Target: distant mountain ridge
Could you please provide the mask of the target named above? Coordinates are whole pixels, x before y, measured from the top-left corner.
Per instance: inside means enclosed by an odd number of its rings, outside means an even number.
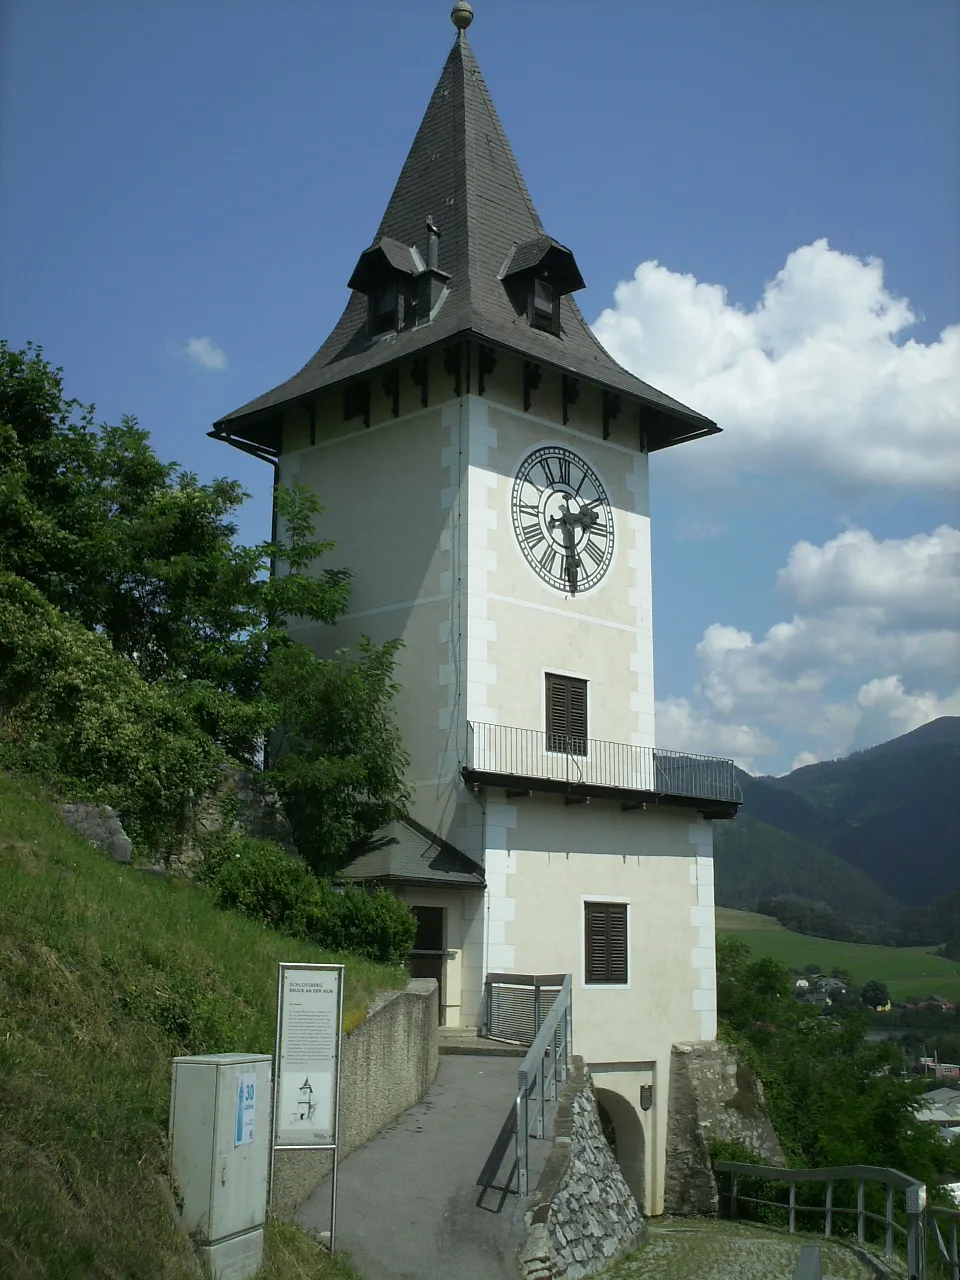
[[[942,717],[906,734],[845,758],[804,766],[782,777],[755,777],[736,771],[745,798],[741,816],[730,823],[716,823],[717,894],[720,905],[745,906],[755,888],[757,897],[792,894],[827,903],[849,919],[889,919],[893,906],[918,906],[960,888],[960,717]],[[871,882],[878,897],[864,883]]]

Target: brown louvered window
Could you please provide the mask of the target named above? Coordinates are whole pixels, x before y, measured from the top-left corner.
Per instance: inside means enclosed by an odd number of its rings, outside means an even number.
[[[585,951],[585,984],[625,985],[628,980],[627,937],[627,905],[623,903],[587,902],[584,906]]]
[[[555,675],[547,673],[546,678],[546,734],[548,751],[584,756],[587,754],[587,681],[580,679]]]
[[[559,332],[559,309],[560,295],[555,285],[541,276],[531,281],[529,300],[529,320],[534,327],[553,332]]]

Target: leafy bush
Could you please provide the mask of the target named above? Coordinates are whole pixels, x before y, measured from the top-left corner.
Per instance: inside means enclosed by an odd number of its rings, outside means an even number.
[[[325,949],[348,952],[390,965],[402,963],[413,944],[417,925],[409,908],[383,888],[372,893],[353,885],[337,890],[327,881],[318,879],[309,868],[271,841],[232,835],[210,842],[199,877],[209,885],[219,906],[235,909],[294,936],[312,941]]]

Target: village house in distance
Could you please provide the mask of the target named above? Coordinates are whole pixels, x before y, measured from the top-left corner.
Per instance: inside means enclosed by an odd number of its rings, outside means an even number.
[[[339,273],[351,292],[341,318],[311,360],[289,380],[218,421],[211,435],[277,464],[280,483],[309,485],[325,507],[317,532],[338,544],[325,564],[349,566],[354,575],[350,611],[336,626],[297,625],[291,634],[324,656],[369,634],[377,643],[401,636],[397,709],[410,764],[411,816],[344,871],[345,878],[388,885],[415,909],[420,925],[413,972],[440,979],[442,1022],[476,1028],[484,1021],[484,979],[491,974],[573,974],[573,1046],[592,1070],[626,1179],[648,1213],[662,1213],[671,1045],[717,1035],[712,821],[734,817],[739,800],[732,762],[670,752],[655,744],[649,488],[649,455],[718,432],[717,425],[626,372],[599,345],[574,301],[584,283],[574,255],[542,225],[465,34],[473,14],[462,1],[452,10],[457,35],[378,229],[353,264],[318,260],[312,270]],[[500,984],[491,1030],[504,1035],[525,1016],[529,991]]]

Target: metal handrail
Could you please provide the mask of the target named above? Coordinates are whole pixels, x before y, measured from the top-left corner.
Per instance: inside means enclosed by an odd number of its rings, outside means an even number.
[[[822,1169],[788,1169],[731,1162],[715,1162],[714,1172],[729,1174],[731,1179],[729,1203],[731,1217],[736,1217],[738,1202],[788,1209],[788,1230],[795,1233],[797,1212],[812,1212],[825,1214],[824,1235],[831,1237],[836,1214],[856,1214],[857,1242],[865,1243],[865,1228],[868,1220],[882,1223],[885,1228],[885,1256],[894,1257],[894,1238],[897,1233],[906,1238],[909,1280],[926,1280],[926,1185],[896,1170],[871,1166],[846,1166]],[[741,1176],[789,1183],[789,1199],[786,1207],[779,1202],[739,1194],[739,1184]],[[797,1205],[796,1186],[803,1182],[825,1183],[825,1206]],[[885,1214],[881,1216],[865,1209],[865,1187],[868,1182],[880,1183],[887,1188]],[[833,1190],[835,1182],[857,1182],[857,1204],[855,1209],[833,1205]],[[894,1217],[894,1193],[904,1191],[906,1226],[901,1226]],[[950,1280],[960,1280],[955,1272]],[[937,1211],[950,1215],[952,1210]]]
[[[468,768],[480,772],[540,779],[576,786],[601,786],[620,791],[737,803],[743,800],[732,760],[610,741],[551,734],[544,731],[478,722],[469,722]]]
[[[960,1280],[960,1210],[953,1210],[939,1206],[928,1206],[927,1211],[933,1231],[934,1243],[940,1258],[949,1268],[950,1280]],[[937,1218],[943,1218],[949,1225],[949,1241],[944,1241]]]
[[[516,1154],[519,1196],[528,1195],[529,1153],[529,1137],[544,1138],[545,1102],[557,1099],[560,1086],[567,1081],[572,1041],[572,974],[563,975],[559,991],[518,1070],[518,1090],[516,1098]],[[530,1113],[530,1092],[536,1093],[532,1119]],[[547,1056],[551,1057],[551,1068],[547,1076]],[[494,975],[503,980],[511,975]],[[531,1134],[531,1118],[535,1129]]]

